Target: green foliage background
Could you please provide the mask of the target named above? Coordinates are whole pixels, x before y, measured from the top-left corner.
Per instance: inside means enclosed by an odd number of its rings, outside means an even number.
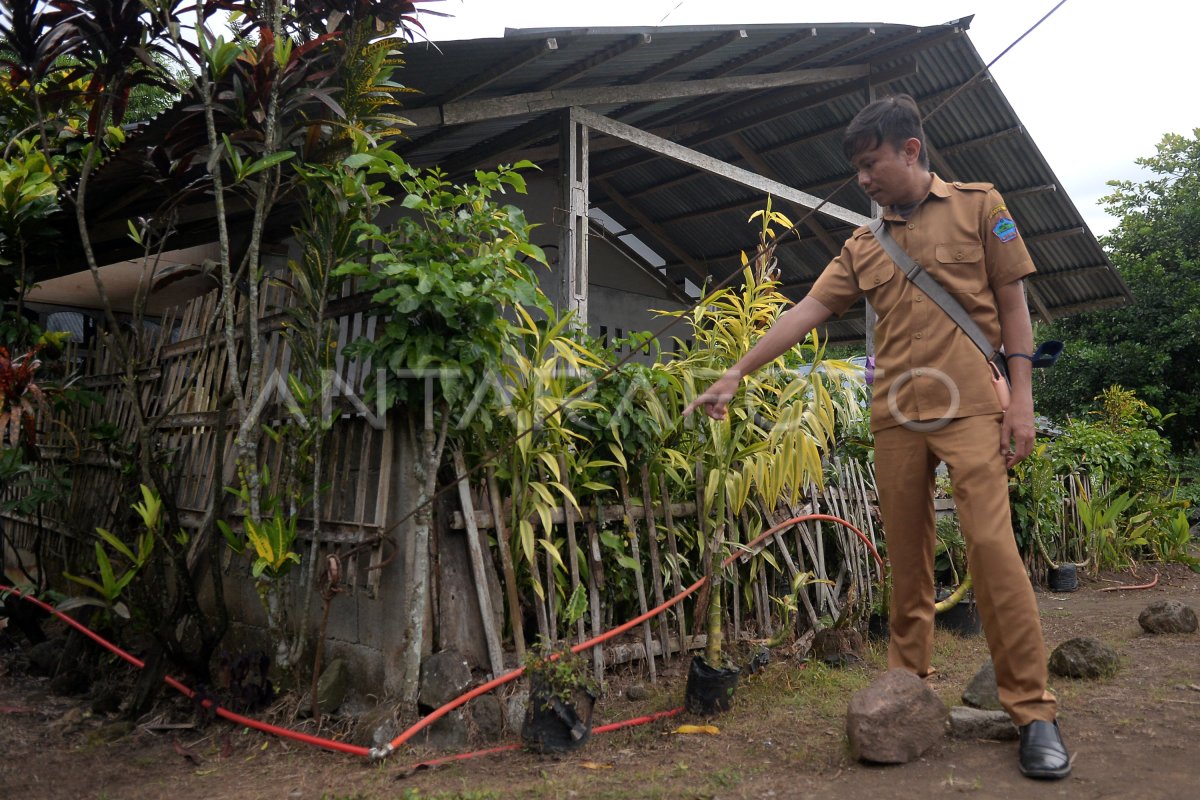
[[[1133,303],[1120,309],[1095,311],[1067,318],[1039,331],[1041,339],[1062,339],[1067,346],[1061,359],[1035,388],[1039,411],[1057,420],[1080,416],[1093,408],[1092,399],[1113,383],[1134,390],[1143,401],[1173,415],[1163,420],[1163,429],[1177,453],[1186,454],[1200,446],[1200,394],[1196,390],[1200,376],[1200,133],[1198,128],[1189,136],[1165,134],[1154,155],[1136,160],[1150,175],[1143,181],[1112,181],[1113,192],[1102,200],[1109,211],[1120,218],[1120,223],[1102,242],[1133,296]]]

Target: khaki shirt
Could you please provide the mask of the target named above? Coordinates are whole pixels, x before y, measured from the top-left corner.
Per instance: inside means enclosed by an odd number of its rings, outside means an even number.
[[[858,228],[818,279],[809,294],[839,316],[864,294],[877,312],[875,377],[873,387],[872,430],[879,431],[910,420],[925,421],[1000,413],[984,356],[954,321],[903,274],[865,226]],[[929,194],[907,221],[889,211],[883,218],[900,246],[958,300],[997,348],[1002,341],[995,289],[1036,272],[1030,257],[1000,194],[989,183],[946,183],[934,174]]]

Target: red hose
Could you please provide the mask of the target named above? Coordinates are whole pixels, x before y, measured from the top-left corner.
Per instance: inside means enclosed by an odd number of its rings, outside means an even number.
[[[1098,591],[1102,592],[1128,590],[1142,590],[1154,588],[1158,583],[1160,574],[1156,573],[1154,579],[1148,583],[1136,585],[1123,585],[1103,588]]]
[[[520,749],[523,745],[519,743],[511,743],[506,745],[423,761],[408,766],[400,772],[409,773],[418,769],[435,767],[444,764]],[[592,729],[592,734],[599,734],[636,726],[675,716],[684,710],[682,706],[666,711],[658,712],[596,727]]]
[[[231,712],[208,699],[200,699],[201,705],[223,718],[243,726],[326,749],[372,758],[382,758],[433,722],[470,700],[518,677],[525,671],[523,666],[481,685],[439,708],[420,720],[383,748],[375,749],[335,741],[275,726]],[[54,615],[137,668],[144,669],[144,662],[95,633],[79,622],[37,598],[28,595],[15,588],[0,585],[0,592],[10,592]],[[621,634],[675,605],[700,588],[708,578],[702,577],[682,592],[659,606],[605,633],[572,647],[572,652],[579,653]],[[854,532],[868,547],[881,569],[885,569],[884,562],[867,536],[847,521],[826,514],[808,514],[791,518],[765,531],[748,544],[746,548],[752,548],[778,531],[797,523],[810,520],[824,520],[840,524]],[[681,708],[597,727],[594,732],[600,733],[646,723],[678,714]],[[514,749],[520,745],[508,745],[423,763],[415,766],[429,766]],[[174,678],[164,675],[164,682],[190,699],[195,699],[195,692]],[[722,569],[741,556],[741,552],[730,555],[722,563]]]
[[[424,728],[470,700],[519,677],[525,671],[522,666],[483,684],[440,707],[416,723],[383,747],[371,752],[371,757],[376,759],[385,757]],[[707,581],[707,577],[702,577],[683,591],[660,605],[619,626],[570,648],[573,653],[582,652],[631,629],[675,605],[697,590]],[[792,525],[809,520],[823,520],[841,524],[855,533],[867,546],[882,570],[885,569],[884,563],[870,539],[852,524],[835,516],[823,514],[805,514],[788,519],[767,530],[746,545],[748,549],[754,547],[768,537]],[[743,554],[739,552],[730,555],[722,562],[721,567],[726,567]]]
[[[213,710],[218,716],[240,725],[327,749],[365,757],[370,756],[370,749],[326,739],[279,727],[233,713],[207,699],[199,701],[203,707]],[[55,615],[74,628],[131,664],[140,669],[144,668],[144,662],[103,638],[72,618],[37,598],[26,595],[15,588],[0,586],[0,592],[10,591],[20,597]],[[171,676],[164,676],[164,682],[190,699],[195,699],[195,692]]]

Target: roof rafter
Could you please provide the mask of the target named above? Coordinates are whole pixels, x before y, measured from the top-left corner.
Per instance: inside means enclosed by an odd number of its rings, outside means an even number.
[[[693,81],[676,81],[627,86],[603,86],[562,90],[552,89],[494,98],[461,101],[440,106],[411,109],[405,115],[418,126],[455,125],[537,113],[575,106],[611,105],[629,101],[635,102],[685,98],[715,94],[773,88],[819,84],[866,77],[871,70],[866,64],[824,69],[797,70],[788,72]]]
[[[815,196],[712,157],[700,152],[625,124],[583,109],[578,109],[576,113],[581,124],[593,129],[624,139],[639,147],[712,173],[737,184],[776,196],[810,209],[817,209],[825,215],[856,225],[866,224],[868,218],[851,210],[828,203]]]
[[[620,193],[606,181],[598,180],[596,184],[606,196],[631,217],[647,232],[659,240],[660,244],[684,264],[698,280],[701,285],[709,273],[690,253],[676,242],[672,236],[658,226],[633,204],[628,202]]]

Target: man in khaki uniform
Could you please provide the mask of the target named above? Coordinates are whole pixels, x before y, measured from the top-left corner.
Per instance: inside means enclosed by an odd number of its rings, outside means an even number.
[[[722,419],[742,377],[781,355],[832,314],[842,314],[864,294],[878,313],[876,366],[871,417],[876,446],[877,483],[893,582],[889,666],[928,676],[932,671],[935,521],[933,507],[934,470],[941,461],[948,465],[976,594],[995,668],[1001,701],[1020,731],[1019,765],[1025,776],[1060,779],[1070,773],[1070,761],[1055,721],[1055,699],[1046,691],[1047,665],[1036,601],[1013,537],[1007,491],[1007,469],[1031,453],[1034,440],[1031,370],[1032,331],[1022,280],[1035,269],[1004,201],[990,184],[948,184],[930,172],[919,111],[912,98],[902,95],[876,101],[859,112],[842,140],[861,187],[883,209],[886,226],[901,247],[959,301],[992,343],[1008,353],[1012,400],[1006,414],[1000,408],[983,354],[953,320],[904,275],[865,226],[856,230],[804,299],[786,312],[747,354],[687,407],[685,414],[702,406],[711,417]]]

